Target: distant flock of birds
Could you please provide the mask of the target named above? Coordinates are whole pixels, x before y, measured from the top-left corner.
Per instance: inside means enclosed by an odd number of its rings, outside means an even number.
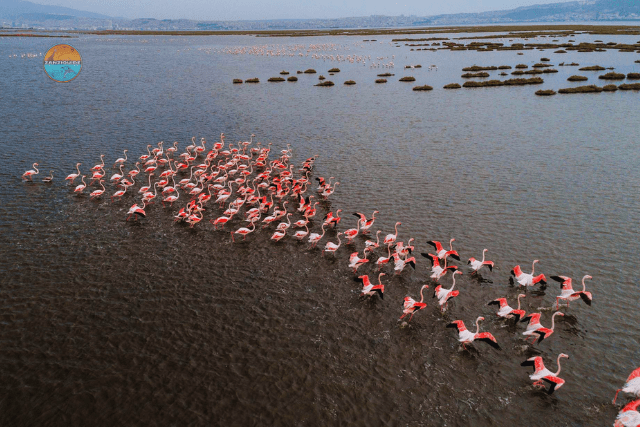
[[[256,230],[256,223],[260,222],[262,230],[276,224],[270,239],[277,242],[289,235],[299,240],[307,239],[313,249],[324,237],[328,228],[336,229],[341,221],[341,209],[330,211],[322,218],[321,233],[311,233],[309,227],[317,213],[315,195],[309,194],[310,178],[317,155],[306,159],[296,171],[291,160],[293,151],[290,145],[270,162],[271,142],[265,148],[259,141],[253,147],[253,134],[249,141],[226,144],[222,134],[207,153],[205,138],[197,144],[194,136],[183,153],[178,154],[178,142],[165,148],[162,141],[154,148],[147,144],[147,152],[136,159],[135,166],[125,173],[124,168],[128,160],[127,151],[111,165],[119,170],[108,178],[103,154],[99,162],[83,175],[80,169],[81,163],[76,163],[76,171],[65,178],[71,186],[78,177],[81,182],[73,191],[80,196],[93,187],[89,194],[90,200],[106,196],[107,189],[104,184],[107,180],[116,187],[110,197],[113,202],[134,191],[136,177],[142,185],[136,192],[141,201],[132,204],[125,220],[145,218],[147,207],[159,199],[164,206],[179,202],[181,194],[189,201],[174,216],[175,222],[185,222],[192,228],[203,220],[208,202],[218,206],[223,214],[209,220],[217,231],[240,216],[250,224],[229,232],[233,242],[238,235],[244,239]],[[398,239],[398,228],[402,222],[396,222],[394,230],[380,242],[381,229],[376,232],[376,240],[365,240],[361,258],[359,250],[350,253],[348,265],[362,286],[361,297],[383,299],[385,286],[382,282],[382,268],[390,264],[395,274],[401,274],[407,265],[415,269],[416,259],[411,255],[414,250],[413,237],[406,244]],[[447,250],[439,241],[428,241],[435,253],[420,253],[432,264],[430,277],[436,286],[433,294],[442,313],[460,292],[455,287],[456,276],[463,274],[458,266],[448,264],[449,258],[460,261],[460,256],[452,246],[455,239],[450,239]],[[523,292],[517,296],[517,308],[512,308],[505,298],[498,298],[487,303],[498,307],[497,317],[528,323],[523,334],[532,344],[549,338],[554,332],[556,316],[565,316],[558,310],[552,315],[550,329],[541,324],[541,313],[527,313],[521,307],[520,299],[527,296]],[[534,370],[530,377],[534,386],[545,387],[550,395],[566,382],[559,377],[561,358],[569,358],[562,352],[557,358],[558,371],[552,372],[545,367],[542,357],[533,357],[522,362],[522,366],[532,366]],[[345,236],[345,246],[355,245],[356,236],[367,236],[375,222],[377,211],[369,218],[363,213],[355,213],[356,226],[336,234],[337,242],[326,242],[322,253],[336,254],[342,243],[339,236]],[[476,341],[482,341],[500,350],[498,342],[490,332],[481,332],[479,323],[485,317],[477,317],[475,332],[468,330],[462,320],[451,321],[446,327],[457,329],[459,341],[464,349]],[[561,293],[556,298],[555,310],[560,308],[560,300],[568,303],[580,299],[591,306],[592,294],[586,290],[585,280],[592,278],[586,274],[582,279],[582,290],[573,290],[571,277],[564,276],[550,276],[561,285]],[[535,275],[535,267],[539,260],[533,260],[531,273],[525,273],[518,264],[511,270],[512,282],[525,289],[546,282],[544,274]],[[419,302],[410,296],[404,298],[402,314],[399,319],[405,327],[417,312],[426,308],[423,291],[430,285],[421,286]],[[614,427],[640,426],[639,399],[625,406],[618,415]],[[325,200],[335,192],[340,182],[317,177],[317,198]],[[640,397],[640,367],[629,376],[625,385],[617,391],[614,401],[620,391]],[[481,259],[469,258],[467,262],[473,276],[485,268],[492,271],[495,263],[484,258],[488,250],[484,248]],[[377,265],[377,283],[373,283],[367,274],[358,275],[357,270],[366,263]],[[39,172],[37,162],[22,175],[23,181],[32,181]],[[451,271],[452,283],[451,288],[445,288],[438,282]],[[374,261],[368,257],[379,249],[387,252]],[[53,171],[41,181],[47,183],[53,182]],[[297,215],[301,218],[292,223],[291,215]],[[91,183],[85,183],[90,172]],[[294,210],[286,209],[290,202]],[[288,234],[293,227],[299,230]],[[179,173],[185,178],[177,179]]]

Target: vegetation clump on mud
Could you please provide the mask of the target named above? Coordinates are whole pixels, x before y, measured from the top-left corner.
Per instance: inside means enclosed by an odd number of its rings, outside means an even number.
[[[478,87],[506,86],[517,86],[535,84],[540,84],[544,83],[543,79],[539,77],[536,77],[527,79],[521,78],[510,79],[502,81],[498,80],[490,80],[481,82],[475,81],[469,81],[464,83],[463,87],[471,88]]]
[[[387,81],[387,79],[377,79],[376,78],[375,83],[386,83]]]
[[[610,72],[599,76],[599,79],[608,80],[622,80],[626,78],[625,74],[621,73]]]
[[[452,83],[444,86],[444,89],[458,89],[462,87],[460,84],[456,83]]]
[[[321,75],[317,78],[320,80],[325,80],[326,78],[325,76]]]
[[[618,90],[618,87],[614,84],[609,84],[604,86],[603,87],[603,91],[613,92]]]
[[[287,78],[287,81],[291,82],[295,82],[299,80],[298,79],[296,76],[291,76]]]
[[[633,80],[640,79],[640,73],[630,73],[626,75],[627,79],[629,79]]]
[[[528,65],[524,64],[519,64],[514,67],[517,69],[527,69],[528,67]]]
[[[606,68],[598,65],[594,65],[596,66],[591,66],[580,68],[579,71],[602,71]]]
[[[241,79],[233,79],[233,83],[235,84],[239,84],[243,83],[243,80]]]
[[[313,86],[334,86],[334,83],[332,81],[328,80],[324,81],[323,81]]]
[[[586,86],[580,86],[572,88],[564,88],[559,90],[558,92],[562,94],[581,93],[598,93],[603,91],[603,88],[595,85],[590,85]]]
[[[282,75],[288,75],[289,73],[290,72],[284,70],[279,73]]]
[[[587,81],[589,77],[577,75],[572,75],[566,80],[571,81]]]
[[[499,68],[496,66],[479,66],[473,65],[475,66],[467,67],[463,68],[462,71],[468,72],[487,71],[496,70]]]
[[[640,83],[633,83],[629,84],[623,84],[619,86],[618,85],[618,89],[623,90],[640,90]]]
[[[539,90],[535,92],[535,95],[542,96],[551,96],[556,94],[556,91],[550,89],[548,90]]]
[[[314,69],[310,69],[312,68],[305,70],[304,73],[309,74],[315,74],[316,72],[316,70]]]
[[[340,69],[338,68],[332,68],[327,72],[331,73],[335,73],[340,72]]]
[[[489,77],[490,75],[489,73],[485,72],[479,72],[477,73],[466,73],[461,76],[463,78],[480,78]]]
[[[272,77],[268,79],[268,82],[281,82],[285,81],[285,79],[281,77]]]
[[[348,80],[343,83],[346,85],[354,85],[357,83],[353,80]]]
[[[428,91],[433,90],[433,87],[432,87],[428,85],[423,85],[421,86],[417,86],[413,87],[413,91]]]
[[[246,78],[245,83],[259,83],[259,79],[257,78],[249,78],[251,79],[247,79]]]
[[[407,76],[400,78],[399,81],[406,82],[412,82],[416,80],[415,77],[411,76]]]
[[[380,74],[376,75],[379,77],[388,77],[393,76],[396,74],[388,73],[389,72]]]

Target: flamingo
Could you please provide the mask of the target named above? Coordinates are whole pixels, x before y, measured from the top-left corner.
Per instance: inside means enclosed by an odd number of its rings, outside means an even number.
[[[25,171],[22,177],[24,180],[28,180],[32,181],[33,176],[38,174],[40,172],[39,171],[37,167],[38,166],[40,165],[37,163],[33,163],[32,167],[36,170],[31,170]]]
[[[150,191],[143,194],[143,199],[142,199],[144,203],[149,203],[149,205],[151,201],[157,197],[157,190],[158,182],[157,182],[155,183],[154,184],[154,191],[152,194]]]
[[[379,247],[379,236],[382,230],[378,230],[376,233],[376,242],[374,242],[370,240],[366,240],[365,243],[365,252],[368,251],[372,252],[374,249]]]
[[[148,186],[143,186],[139,189],[139,193],[142,194],[146,193],[151,187],[151,176],[155,175],[152,173],[150,174],[149,175],[149,181]]]
[[[125,149],[124,152],[124,158],[118,158],[114,163],[113,168],[117,167],[116,166],[116,164],[124,164],[124,161],[125,163],[127,159],[127,155],[128,149]]]
[[[384,290],[385,286],[381,281],[381,276],[385,275],[385,273],[379,273],[378,277],[379,285],[373,285],[370,281],[368,275],[359,276],[354,280],[361,282],[363,286],[362,293],[361,291],[360,297],[366,296],[371,297],[377,293],[381,299],[385,298],[384,297]]]
[[[485,253],[489,250],[487,249],[483,249],[482,261],[479,261],[474,258],[473,257],[469,258],[468,263],[475,274],[482,266],[486,265],[489,269],[491,272],[494,266],[494,262],[490,261],[485,261]]]
[[[177,194],[168,196],[162,200],[163,207],[165,206],[165,202],[170,203],[170,206],[172,206],[172,203],[176,201],[179,197],[179,192],[177,192],[175,193]]]
[[[637,368],[631,373],[623,387],[623,388],[617,390],[616,394],[613,400],[613,404],[615,404],[617,397],[619,392],[622,391],[626,393],[634,394],[636,397],[640,397],[640,368]]]
[[[416,240],[414,238],[410,238],[408,242],[407,246],[404,246],[403,242],[398,242],[396,245],[396,252],[403,258],[405,258],[416,248],[412,245],[412,241]]]
[[[90,170],[92,171],[103,170],[105,165],[104,160],[105,155],[103,154],[100,155],[101,160],[101,164],[97,164],[93,166]]]
[[[51,183],[53,180],[53,170],[50,170],[50,175],[42,179],[42,182],[47,183]]]
[[[139,159],[144,162],[145,161],[151,157],[151,153],[149,149],[152,145],[150,144],[146,146],[148,153],[147,155],[141,155]]]
[[[423,292],[425,288],[428,288],[428,285],[422,285],[420,292],[421,298],[420,302],[416,302],[414,299],[409,296],[405,296],[403,305],[404,309],[403,308],[403,313],[399,319],[402,320],[406,315],[411,314],[409,321],[409,323],[412,319],[414,314],[418,311],[422,309],[426,308],[426,303],[424,303],[424,296]]]
[[[314,248],[317,244],[324,236],[326,231],[325,228],[325,224],[323,224],[321,228],[322,232],[322,234],[315,233],[311,233],[309,237],[309,243],[311,243],[311,247],[309,248]]]
[[[331,187],[328,186],[322,191],[321,196],[325,199],[329,198],[327,197],[329,196],[335,192],[336,188],[336,187],[341,183],[337,182]]]
[[[341,244],[340,237],[341,234],[342,236],[342,232],[338,232],[337,234],[338,242],[337,244],[330,242],[326,243],[323,254],[326,252],[334,253],[338,250]]]
[[[430,277],[436,281],[437,281],[446,274],[447,270],[457,270],[458,266],[447,266],[447,258],[445,258],[444,263],[444,267],[441,267],[439,263],[439,259],[436,255],[425,253],[421,253],[422,256],[431,259],[432,263],[433,263],[432,268],[432,273]]]
[[[569,358],[569,356],[563,353],[560,353],[557,359],[558,371],[555,373],[550,372],[544,365],[543,359],[540,356],[532,357],[521,363],[521,366],[534,366],[534,372],[530,375],[530,379],[534,381],[533,385],[536,386],[544,387],[544,380],[551,385],[547,393],[552,394],[555,390],[560,388],[566,382],[558,376],[561,370],[560,361],[561,358]]]
[[[273,234],[270,239],[275,241],[277,242],[281,240],[286,234],[286,230],[284,229],[276,229],[276,230]]]
[[[111,178],[110,177],[110,181],[116,181],[116,182],[123,178],[124,173],[123,173],[122,169],[124,165],[122,164],[120,164],[119,168],[120,172],[119,174],[117,173],[113,174]]]
[[[487,332],[479,333],[479,321],[484,320],[484,317],[481,316],[476,319],[476,325],[477,329],[475,334],[467,330],[463,321],[461,320],[456,320],[452,322],[447,325],[448,328],[452,328],[454,327],[458,329],[459,336],[458,339],[466,350],[466,344],[470,344],[477,340],[486,342],[493,347],[497,349],[501,349],[497,342],[495,338],[491,333]]]
[[[449,300],[459,295],[459,291],[453,290],[455,286],[455,274],[463,274],[459,271],[455,271],[452,275],[452,279],[453,283],[451,288],[447,289],[443,289],[441,285],[437,286],[434,291],[434,297],[437,297],[441,312],[445,311]]]
[[[353,243],[353,239],[356,237],[359,232],[360,225],[360,221],[357,222],[357,226],[356,228],[352,228],[345,231],[344,234],[347,240],[345,244],[349,244]]]
[[[299,230],[295,232],[294,237],[298,239],[299,240],[301,240],[306,237],[309,233],[308,225],[305,224],[305,230]]]
[[[104,180],[100,180],[99,183],[102,187],[102,190],[96,190],[90,193],[90,198],[92,199],[102,196],[105,191],[105,188],[103,184]]]
[[[514,309],[508,305],[506,298],[499,298],[492,301],[487,304],[490,305],[499,305],[500,309],[497,313],[497,316],[508,319],[515,318],[517,323],[521,319],[525,317],[525,311],[521,309],[521,305],[520,298],[525,297],[525,294],[519,294],[517,298],[518,308]]]
[[[556,299],[556,311],[559,307],[559,300],[562,299],[567,301],[567,307],[569,306],[569,302],[582,298],[585,303],[590,306],[592,302],[592,294],[586,291],[585,279],[591,279],[592,277],[586,274],[582,279],[582,283],[583,289],[579,292],[575,292],[572,287],[572,279],[566,276],[551,276],[551,279],[562,283],[562,289],[561,294]]]
[[[232,241],[235,242],[234,235],[234,234],[238,234],[243,236],[243,240],[245,240],[247,235],[252,232],[255,231],[255,220],[251,222],[252,229],[247,228],[243,227],[240,228],[235,231],[231,232]]]
[[[395,227],[395,234],[388,234],[383,241],[383,244],[385,244],[389,246],[396,242],[398,232],[397,229],[398,226],[401,225],[401,222],[396,222]]]
[[[387,246],[388,252],[388,257],[379,257],[377,261],[376,260],[376,264],[378,267],[378,272],[382,267],[382,266],[388,263],[392,257],[390,253],[390,246]]]
[[[359,218],[360,226],[360,230],[362,234],[367,234],[372,226],[375,220],[375,215],[380,212],[376,210],[374,210],[371,219],[367,219],[365,215],[361,213],[354,213],[353,215]]]
[[[448,251],[445,250],[442,245],[439,241],[428,241],[427,243],[432,246],[436,249],[436,256],[440,259],[445,260],[449,256],[459,261],[460,260],[458,252],[452,249],[452,242],[456,240],[452,238],[449,243],[450,245],[450,250]]]
[[[334,227],[335,228],[338,224],[340,222],[341,218],[338,214],[343,210],[339,208],[334,216],[332,212],[327,213],[324,218],[323,220],[323,224],[326,225],[330,225]]]
[[[80,167],[81,163],[77,163],[76,166],[78,174],[73,173],[68,175],[65,179],[71,182],[68,184],[72,184],[77,177],[80,176],[79,165]]]
[[[136,204],[132,205],[128,212],[128,215],[126,219],[128,221],[132,215],[135,215],[136,222],[138,218],[139,217],[146,217],[146,214],[144,210],[144,209],[146,205],[143,201],[143,206],[139,206]]]
[[[219,229],[219,225],[221,227],[229,221],[232,217],[233,216],[221,216],[214,220],[209,220],[214,226],[217,231]]]
[[[355,252],[350,255],[349,262],[349,267],[353,269],[354,274],[355,274],[359,266],[360,266],[365,263],[369,262],[369,260],[365,258],[359,258],[358,253],[359,252]]]
[[[116,197],[120,200],[122,196],[126,193],[126,186],[124,189],[116,191],[111,197],[112,202],[113,202],[115,197]]]
[[[74,192],[81,194],[83,191],[86,187],[86,183],[84,182],[84,178],[87,176],[83,174],[81,178],[82,184],[78,185],[74,190]]]
[[[528,322],[527,328],[523,335],[527,336],[527,341],[529,336],[534,336],[532,343],[535,342],[538,337],[535,336],[534,333],[539,335],[539,341],[541,341],[545,338],[550,336],[553,332],[555,327],[555,316],[558,315],[565,316],[562,312],[556,311],[552,316],[552,325],[550,329],[546,328],[541,325],[540,321],[541,313],[532,313],[528,316],[524,317],[521,321],[524,322]]]
[[[638,412],[638,406],[640,406],[640,400],[636,400],[626,405],[619,413],[614,424],[614,427],[636,427],[640,426],[640,412]]]
[[[402,259],[398,253],[397,252],[393,254],[394,262],[394,270],[396,274],[400,274],[403,270],[404,268],[407,264],[411,265],[414,269],[415,271],[415,259],[416,258],[412,257],[408,259]]]
[[[286,216],[288,222],[282,222],[277,225],[276,230],[285,231],[291,226],[290,215],[291,217],[292,213],[287,213]]]
[[[535,264],[539,262],[538,260],[534,260],[532,264],[532,270],[531,274],[523,273],[519,265],[516,265],[510,273],[515,277],[519,284],[519,286],[532,286],[538,283],[546,284],[546,279],[543,273],[537,276],[533,276],[534,272]]]
[[[190,228],[192,228],[203,219],[203,214],[202,210],[199,210],[199,211],[192,214],[188,216],[185,220],[186,222],[190,224]],[[200,212],[200,216],[196,215]]]

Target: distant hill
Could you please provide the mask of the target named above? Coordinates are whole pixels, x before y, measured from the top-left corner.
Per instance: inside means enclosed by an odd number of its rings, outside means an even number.
[[[352,17],[332,19],[296,19],[240,21],[204,21],[181,19],[155,19],[143,18],[130,20],[62,7],[40,5],[24,0],[0,0],[0,25],[49,29],[105,29],[170,31],[177,30],[217,30],[240,31],[277,30],[354,29],[462,25],[502,24],[548,22],[631,21],[640,21],[640,0],[587,0],[520,7],[509,10],[474,13],[465,13],[430,16],[386,16],[376,15],[365,17]]]
[[[25,19],[29,20],[66,19],[73,19],[74,17],[100,19],[113,19],[109,16],[96,13],[77,10],[65,7],[36,4],[28,1],[20,0],[2,0],[0,3],[0,19],[7,20],[21,20]]]

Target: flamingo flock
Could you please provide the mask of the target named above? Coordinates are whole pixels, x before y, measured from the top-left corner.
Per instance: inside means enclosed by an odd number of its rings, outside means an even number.
[[[354,247],[364,238],[364,248],[349,250],[348,266],[362,285],[360,297],[370,300],[384,298],[385,286],[381,278],[389,273],[380,271],[391,263],[394,277],[403,274],[406,266],[417,268],[412,237],[407,244],[399,240],[401,221],[395,222],[394,230],[380,242],[381,229],[375,232],[375,241],[367,239],[376,221],[377,210],[373,210],[371,217],[359,212],[352,214],[357,218],[354,226],[343,231],[337,231],[342,219],[341,209],[326,212],[321,222],[320,232],[311,232],[318,205],[334,194],[340,182],[317,176],[316,195],[311,193],[313,167],[318,155],[306,159],[296,168],[292,161],[293,149],[289,145],[270,160],[272,153],[271,143],[265,146],[251,140],[235,143],[225,143],[225,134],[207,151],[204,137],[198,145],[195,140],[178,155],[178,142],[165,148],[160,141],[155,148],[147,144],[146,152],[134,159],[135,165],[127,173],[128,149],[123,150],[123,157],[116,159],[111,168],[117,170],[108,180],[114,189],[109,191],[105,185],[107,173],[103,154],[99,162],[84,174],[81,170],[82,163],[76,163],[76,169],[65,178],[70,187],[80,180],[72,191],[81,198],[90,187],[100,186],[89,192],[89,199],[94,200],[110,195],[111,203],[118,203],[126,196],[140,197],[127,211],[126,221],[144,219],[148,209],[158,200],[164,208],[171,209],[174,203],[185,202],[174,216],[174,223],[184,222],[192,228],[202,227],[206,211],[213,231],[220,231],[234,223],[244,222],[249,224],[229,230],[231,241],[245,240],[258,230],[265,231],[274,226],[270,239],[278,244],[290,236],[299,241],[306,240],[312,250],[325,238],[328,229],[335,230],[334,239],[325,242],[321,252],[336,256],[342,246]],[[465,289],[455,289],[456,277],[463,274],[460,265],[448,265],[448,259],[461,261],[460,255],[452,246],[455,239],[451,238],[446,249],[438,240],[427,241],[436,253],[421,253],[432,262],[430,278],[435,286],[433,295],[443,316],[449,304]],[[496,314],[501,319],[528,323],[523,335],[539,344],[553,334],[556,316],[565,316],[558,310],[551,317],[551,328],[545,328],[540,322],[542,313],[526,313],[519,299],[527,297],[524,293],[517,296],[517,310],[510,307],[503,296],[487,303],[500,306]],[[560,379],[560,358],[569,358],[565,353],[558,356],[558,372],[552,373],[545,368],[541,357],[527,359],[522,366],[534,365],[534,372],[530,377],[535,387],[549,385],[549,394],[563,386],[564,380]],[[462,320],[453,320],[446,326],[457,329],[459,342],[465,350],[476,341],[482,341],[497,349],[501,348],[496,339],[490,332],[480,332],[479,322],[485,318],[478,316],[475,333],[468,330]],[[556,299],[555,309],[559,309],[561,300],[567,303],[580,299],[590,306],[593,298],[584,281],[592,277],[586,274],[582,280],[582,291],[573,291],[571,277],[558,275],[549,277],[561,283],[561,293]],[[518,264],[510,271],[519,287],[525,289],[546,284],[546,275],[533,273],[538,260],[533,260],[531,273],[524,273]],[[420,287],[420,302],[407,295],[404,299],[400,320],[409,319],[401,324],[407,327],[417,312],[427,308],[424,292],[430,285],[425,284]],[[495,263],[484,258],[489,249],[484,249],[480,260],[473,257],[466,259],[471,275],[478,275],[484,267],[493,272]],[[620,391],[640,396],[640,367],[629,378]],[[626,406],[615,425],[632,425],[620,420],[635,419],[637,406]],[[373,285],[368,274],[358,274],[358,269],[367,265],[377,270],[378,283]],[[32,181],[39,171],[36,163],[22,175],[23,181]],[[451,271],[451,288],[446,288],[438,283]],[[376,262],[370,256],[382,250]],[[137,179],[141,185],[138,191],[133,190]],[[53,181],[53,172],[43,182]],[[88,185],[85,180],[88,176],[92,180]]]

